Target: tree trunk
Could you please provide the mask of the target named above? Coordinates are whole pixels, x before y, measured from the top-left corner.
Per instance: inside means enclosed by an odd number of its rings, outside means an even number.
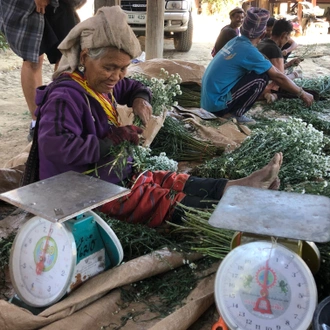
[[[94,0],[94,14],[100,8],[104,6],[111,6],[120,5],[120,0]]]

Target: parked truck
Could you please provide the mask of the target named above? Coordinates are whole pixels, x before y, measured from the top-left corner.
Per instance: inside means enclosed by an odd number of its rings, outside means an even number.
[[[194,0],[164,0],[165,11],[164,14],[164,38],[173,38],[175,50],[182,52],[187,52],[191,49],[193,34],[193,21],[192,14],[193,6],[192,4]],[[128,14],[128,24],[130,25],[137,36],[145,35],[146,28],[147,0],[121,0],[121,8]]]

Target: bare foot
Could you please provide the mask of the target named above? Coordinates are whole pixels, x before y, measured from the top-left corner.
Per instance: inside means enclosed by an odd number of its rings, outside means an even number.
[[[277,176],[275,179],[269,187],[268,189],[273,190],[278,190],[280,186],[280,180]]]
[[[254,172],[250,175],[244,178],[233,180],[228,181],[225,189],[230,186],[234,185],[247,186],[258,188],[277,190],[279,188],[280,182],[278,175],[280,168],[282,164],[283,158],[282,152],[278,152],[280,153],[276,153],[269,163],[261,169]]]

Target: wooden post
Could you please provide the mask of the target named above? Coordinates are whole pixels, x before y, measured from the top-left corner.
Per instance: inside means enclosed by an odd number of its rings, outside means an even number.
[[[94,0],[94,14],[100,8],[104,6],[111,6],[120,5],[120,0]]]
[[[297,12],[298,20],[301,27],[302,25],[302,17],[303,15],[302,10],[302,6],[300,2],[301,2],[301,0],[297,0],[299,1],[298,4],[298,8]]]
[[[164,31],[164,18],[165,4],[164,0],[147,0],[147,11],[146,34],[146,43],[145,45],[146,59],[161,58],[163,57]]]

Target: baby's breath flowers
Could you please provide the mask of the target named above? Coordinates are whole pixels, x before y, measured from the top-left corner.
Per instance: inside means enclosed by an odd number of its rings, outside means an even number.
[[[140,73],[134,73],[129,77],[135,80],[139,81],[149,88],[152,93],[152,99],[151,104],[153,108],[153,115],[157,116],[161,115],[165,109],[169,108],[174,105],[177,105],[174,99],[177,95],[181,95],[182,93],[180,87],[182,80],[179,74],[171,74],[163,68],[161,68],[159,78],[152,77],[152,78]]]
[[[300,119],[292,118],[286,121],[274,120],[270,125],[253,131],[250,137],[247,138],[239,148],[224,157],[211,160],[200,167],[195,174],[210,177],[227,177],[231,179],[241,178],[264,166],[273,156],[277,152],[283,152],[283,163],[279,174],[281,181],[283,187],[289,184],[294,184],[309,180],[321,180],[330,178],[330,157],[325,154],[324,149],[327,140],[323,133],[314,128],[311,124],[307,124]]]
[[[164,170],[176,172],[178,168],[178,163],[175,161],[167,157],[165,152],[161,152],[159,156],[151,156],[151,149],[139,146],[133,149],[134,164],[138,171],[150,170],[151,171]]]

